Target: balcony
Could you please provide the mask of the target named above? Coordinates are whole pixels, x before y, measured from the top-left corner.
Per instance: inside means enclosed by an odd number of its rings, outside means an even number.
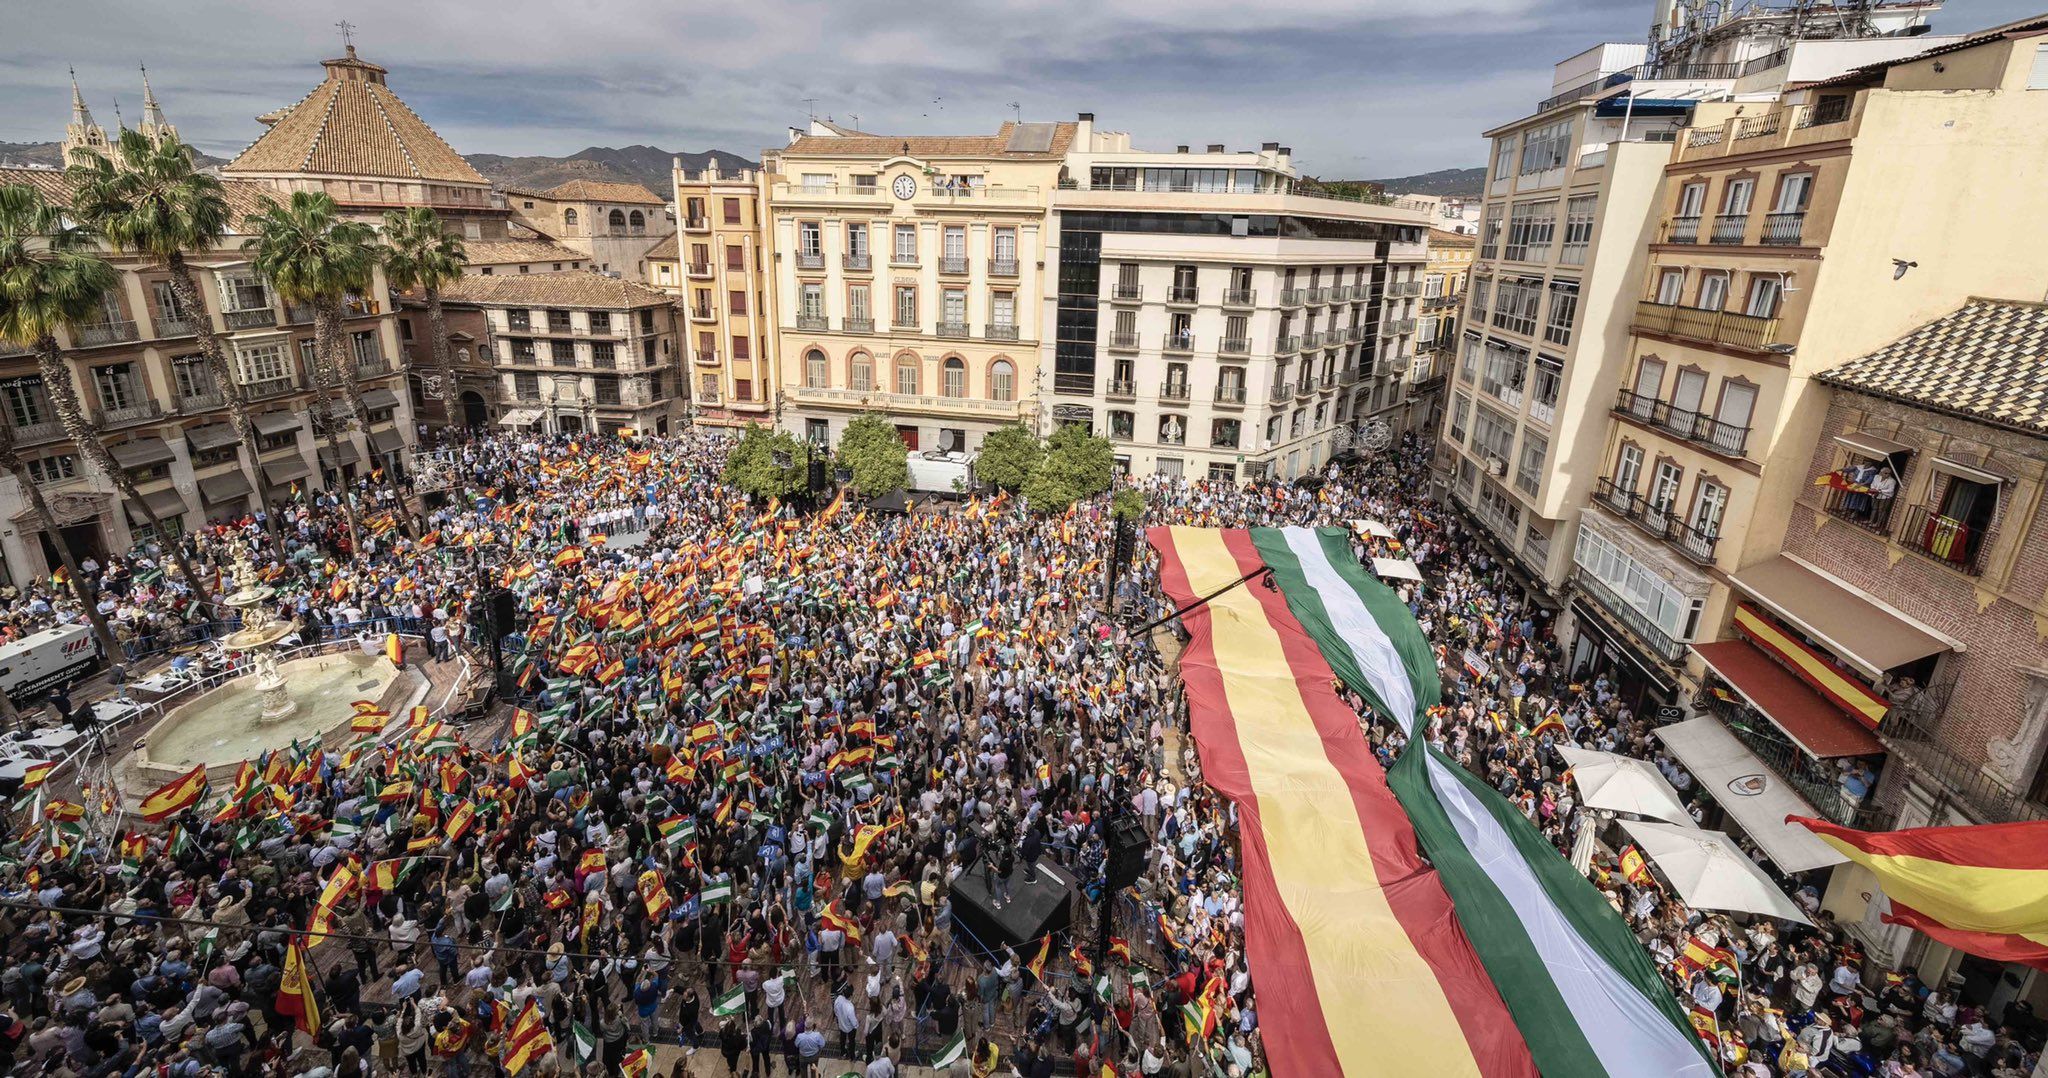
[[[374,378],[388,373],[392,370],[389,361],[380,354],[374,354],[366,357],[358,356],[355,363],[355,371],[357,379],[366,378]]]
[[[228,330],[271,328],[277,324],[277,314],[271,307],[261,307],[223,312],[223,322]]]
[[[1191,397],[1190,383],[1169,381],[1162,385],[1159,393],[1160,399],[1163,403],[1187,403]]]
[[[1298,352],[1302,346],[1302,337],[1298,335],[1283,335],[1276,339],[1275,349],[1276,355],[1286,355]]]
[[[1019,327],[1013,323],[989,323],[984,325],[984,335],[986,339],[1014,341],[1019,339]]]
[[[1247,338],[1239,337],[1226,337],[1219,341],[1218,350],[1219,354],[1234,355],[1247,355],[1249,351],[1249,342]]]
[[[720,357],[718,351],[714,349],[698,349],[693,352],[694,361],[700,365],[715,366],[720,363]]]
[[[861,334],[871,334],[874,330],[874,319],[865,317],[847,317],[842,319],[842,332]]]
[[[1618,415],[1657,429],[1720,456],[1738,458],[1743,457],[1751,428],[1724,423],[1703,413],[1675,407],[1670,402],[1621,390],[1612,411]]]
[[[224,407],[226,403],[225,394],[218,390],[208,390],[181,395],[176,408],[183,414],[189,415]]]
[[[685,265],[686,276],[693,278],[708,278],[712,276],[712,265],[708,262],[692,262]]]
[[[968,275],[969,260],[963,256],[942,256],[939,261],[939,273],[947,275]]]
[[[863,253],[859,254],[848,254],[842,255],[842,268],[847,271],[856,272],[870,272],[872,268],[872,258],[870,254]]]
[[[1346,367],[1339,372],[1339,380],[1342,385],[1351,385],[1356,384],[1362,380],[1363,374],[1362,368],[1356,367]]]
[[[1300,347],[1304,350],[1313,350],[1321,347],[1323,343],[1323,333],[1319,331],[1309,331],[1300,336]]]
[[[1014,258],[997,258],[988,260],[987,267],[987,274],[992,277],[998,277],[1013,278],[1019,276],[1020,269],[1018,260]]]
[[[1596,481],[1595,500],[1651,537],[1664,541],[1690,560],[1702,565],[1712,566],[1719,533],[1702,529],[1686,523],[1673,513],[1668,503],[1655,503],[1640,495],[1617,487],[1610,478],[1602,477]]]
[[[1109,336],[1107,344],[1109,349],[1116,351],[1134,351],[1138,349],[1138,334],[1134,331],[1113,331]]]
[[[1313,396],[1317,389],[1317,382],[1313,375],[1305,375],[1295,384],[1295,395],[1299,397],[1306,397]]]
[[[1381,335],[1392,336],[1411,333],[1416,329],[1417,320],[1412,318],[1404,318],[1400,319],[1388,319],[1381,323],[1380,331]]]
[[[1824,99],[1809,108],[1796,124],[1798,128],[1804,128],[1827,125],[1846,121],[1849,117],[1852,98],[1848,96],[1838,96]]]
[[[1106,383],[1105,396],[1113,400],[1130,400],[1135,398],[1135,383],[1127,379],[1111,379]]]
[[[618,368],[616,357],[612,355],[601,355],[593,354],[591,364],[592,369],[609,370],[614,370]]]
[[[1233,288],[1224,290],[1222,294],[1222,306],[1229,308],[1248,308],[1255,305],[1256,293],[1254,289],[1239,289]]]
[[[1330,302],[1330,295],[1332,290],[1326,287],[1313,287],[1307,290],[1306,301],[1308,305],[1321,305]]]
[[[1111,297],[1114,302],[1139,302],[1142,298],[1142,286],[1134,284],[1120,284],[1112,285]]]
[[[822,315],[800,315],[795,318],[795,325],[798,330],[824,332],[829,330],[829,318]]]
[[[1868,493],[1844,490],[1831,487],[1823,492],[1821,509],[1830,515],[1880,535],[1887,535],[1890,519],[1897,500],[1891,498],[1877,499]]]
[[[889,266],[897,268],[916,269],[920,264],[916,252],[899,252],[890,259]]]
[[[1701,218],[1698,214],[1688,216],[1674,216],[1666,222],[1664,242],[1674,244],[1697,244]]]
[[[137,324],[132,320],[104,322],[77,326],[75,330],[80,347],[94,347],[138,340]]]
[[[294,374],[282,377],[251,382],[244,385],[244,397],[249,400],[264,400],[288,394],[299,389],[298,379]]]
[[[1917,505],[1908,508],[1897,538],[1898,542],[1909,549],[1971,576],[1982,573],[1981,556],[1983,552],[1985,532],[1942,514],[1937,507]]]
[[[1723,311],[1717,311],[1639,300],[1633,326],[1636,332],[1712,343],[1747,351],[1760,352],[1776,342],[1778,319]]]
[[[715,317],[713,308],[700,306],[690,308],[688,315],[691,321],[708,322],[714,321]]]
[[[890,331],[896,334],[904,334],[917,335],[923,332],[921,323],[913,319],[892,321]]]
[[[1293,387],[1291,383],[1282,382],[1270,386],[1267,400],[1269,404],[1280,405],[1287,404],[1291,400],[1293,393]]]
[[[1423,281],[1411,280],[1389,285],[1387,291],[1387,296],[1409,297],[1420,296],[1424,286]]]
[[[1246,403],[1247,391],[1244,385],[1221,384],[1215,388],[1214,399],[1215,404],[1227,406],[1241,406]]]
[[[704,232],[709,231],[709,224],[708,217],[702,215],[686,216],[683,221],[683,230],[687,232]]]
[[[1297,307],[1302,306],[1306,297],[1306,290],[1300,288],[1284,289],[1280,293],[1280,304],[1284,307]]]
[[[1194,305],[1198,303],[1198,289],[1193,286],[1181,286],[1177,285],[1170,287],[1167,300],[1170,305]]]
[[[12,430],[16,444],[23,446],[56,441],[66,438],[67,434],[58,420],[50,420],[26,424],[16,423],[10,417],[7,421]]]
[[[1744,214],[1720,214],[1715,216],[1710,239],[1711,243],[1717,245],[1741,245],[1744,241],[1749,215]]]
[[[1655,654],[1667,662],[1676,664],[1684,661],[1688,650],[1685,643],[1675,640],[1658,624],[1616,593],[1606,584],[1580,566],[1575,571],[1572,578],[1574,585],[1592,599],[1603,610],[1636,636]]]
[[[157,339],[163,339],[187,337],[196,335],[197,327],[194,321],[186,318],[165,316],[158,318],[154,323]]]
[[[1758,241],[1763,245],[1782,246],[1796,246],[1801,244],[1805,211],[1793,211],[1773,212],[1765,215],[1764,224]]]
[[[964,321],[942,321],[937,322],[935,335],[944,338],[965,338],[970,337],[969,324]]]
[[[1326,391],[1336,388],[1339,383],[1339,377],[1336,371],[1330,371],[1321,375],[1319,381],[1319,388]]]
[[[796,267],[800,270],[824,270],[824,257],[822,252],[813,251],[811,252],[798,252],[795,256]]]
[[[1738,120],[1734,136],[1738,141],[1763,137],[1776,134],[1780,130],[1782,119],[1784,114],[1782,110],[1774,110],[1759,116],[1749,117]]]

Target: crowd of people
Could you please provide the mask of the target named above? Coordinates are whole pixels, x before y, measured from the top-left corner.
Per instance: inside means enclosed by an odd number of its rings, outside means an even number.
[[[12,839],[0,849],[0,1065],[53,1074],[647,1073],[815,1074],[828,1057],[875,1077],[954,1057],[974,1074],[1238,1075],[1267,1071],[1243,929],[1232,810],[1202,783],[1169,644],[1130,628],[1168,612],[1146,551],[1111,601],[1102,586],[1108,499],[1037,515],[1000,496],[901,514],[760,503],[720,480],[727,439],[696,431],[660,438],[489,436],[455,446],[448,494],[413,520],[367,511],[355,535],[331,494],[278,507],[278,533],[254,519],[224,523],[182,540],[207,573],[250,557],[309,639],[365,623],[391,624],[443,655],[467,637],[490,591],[510,588],[521,622],[504,644],[513,704],[465,725],[449,714],[340,716],[326,746],[281,747],[159,826],[97,830],[92,806],[79,818],[16,806]],[[1426,499],[1426,455],[1414,443],[1301,485],[1137,479],[1148,523],[1237,526],[1385,521],[1426,578],[1402,590],[1444,660],[1447,702],[1428,735],[1516,801],[1564,850],[1579,819],[1555,740],[1657,758],[1656,743],[1606,679],[1566,669],[1548,618],[1453,512]],[[1909,977],[1868,990],[1852,940],[1822,916],[1814,929],[1708,918],[1602,856],[1596,875],[1731,1063],[1759,1073],[1997,1074],[2031,1064],[2041,1033],[2019,1007],[2000,1026]],[[150,545],[83,569],[108,620],[136,637],[219,624]],[[1074,930],[1023,942],[981,939],[955,916],[955,889],[974,885],[1002,903],[1033,882],[1056,865],[1084,890]],[[1108,821],[1133,816],[1153,840],[1150,867],[1133,890],[1113,896],[1100,946],[1090,906],[1104,883]],[[21,634],[80,614],[65,591],[38,581],[5,598],[0,631]],[[1365,734],[1388,761],[1400,735],[1359,706]],[[1730,956],[1727,966],[1693,963],[1695,938]]]

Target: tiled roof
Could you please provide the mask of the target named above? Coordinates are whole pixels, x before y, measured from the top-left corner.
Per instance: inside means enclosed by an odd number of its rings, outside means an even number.
[[[1472,234],[1460,233],[1431,226],[1428,238],[1430,246],[1469,248],[1476,246],[1476,236]]]
[[[282,111],[269,129],[222,170],[228,173],[305,173],[414,179],[475,184],[488,182],[383,83],[371,78],[342,76],[344,69],[358,69],[381,77],[382,69],[354,58],[352,50],[350,57],[324,62],[329,75],[302,100]]]
[[[783,156],[888,157],[903,155],[919,158],[968,157],[998,157],[1008,159],[1043,160],[1064,158],[1075,131],[1075,123],[1066,122],[1055,124],[1050,149],[1043,151],[1011,151],[1006,148],[1017,124],[1007,120],[993,136],[804,136],[778,152]]]
[[[640,184],[608,182],[578,179],[566,182],[542,194],[543,197],[559,201],[580,201],[630,203],[665,205],[667,200],[654,194]]]
[[[671,232],[649,249],[644,257],[651,260],[679,261],[678,233]]]
[[[1865,84],[1880,80],[1883,73],[1890,68],[1976,47],[2004,37],[2030,35],[2048,27],[2048,16],[2035,15],[1988,29],[1905,56],[1855,67],[1846,72],[1812,84],[1815,88]]]
[[[471,265],[490,265],[535,262],[586,262],[590,257],[581,252],[544,240],[510,239],[506,240],[468,240],[464,241],[465,261]]]
[[[590,271],[567,271],[563,272],[508,275],[466,274],[441,289],[443,302],[495,305],[608,309],[624,309],[669,305],[673,299],[668,295],[625,280]]]
[[[52,203],[68,207],[71,203],[72,187],[65,171],[54,169],[17,168],[0,168],[0,185],[26,185],[34,188]],[[229,231],[234,232],[246,217],[259,212],[258,198],[277,193],[256,182],[230,179],[223,182],[223,191],[230,213]]]
[[[1963,308],[1921,327],[1881,349],[1817,375],[1820,380],[1844,388],[2048,436],[2048,304],[1972,298]]]

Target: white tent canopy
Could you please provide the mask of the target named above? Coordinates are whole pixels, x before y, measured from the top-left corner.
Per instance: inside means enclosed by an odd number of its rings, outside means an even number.
[[[1655,822],[1620,821],[1632,840],[1656,866],[1684,902],[1697,909],[1748,912],[1806,924],[1811,923],[1804,914],[1725,833]]]
[[[1423,581],[1423,576],[1415,562],[1404,558],[1372,558],[1374,573],[1383,580],[1397,579],[1402,580]]]
[[[1579,790],[1582,803],[1590,807],[1662,820],[1685,827],[1695,827],[1694,822],[1676,791],[1654,765],[1644,760],[1565,744],[1558,747]]]
[[[1387,525],[1380,521],[1367,519],[1351,520],[1350,526],[1360,534],[1380,538],[1394,538],[1394,533]]]
[[[1843,863],[1847,858],[1805,829],[1785,822],[1790,815],[1811,817],[1819,815],[1812,805],[1740,741],[1716,717],[1704,716],[1657,728],[1655,734],[1672,754],[1748,836],[1783,872],[1792,873]]]

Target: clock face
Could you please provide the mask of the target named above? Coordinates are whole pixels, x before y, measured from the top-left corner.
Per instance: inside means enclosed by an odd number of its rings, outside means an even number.
[[[908,174],[899,174],[892,183],[892,193],[900,200],[908,200],[914,197],[917,187],[916,180]]]

